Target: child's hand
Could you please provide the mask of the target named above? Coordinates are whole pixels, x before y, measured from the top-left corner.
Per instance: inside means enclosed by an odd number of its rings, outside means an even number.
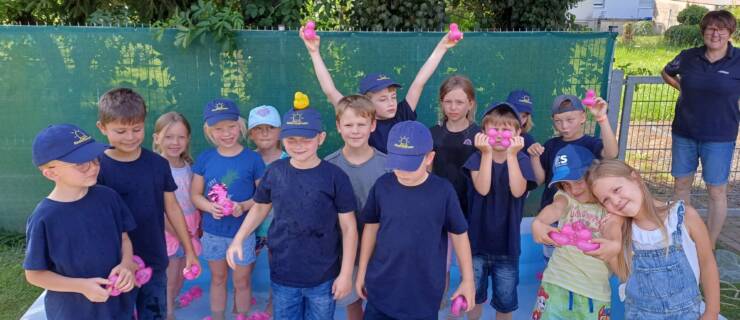
[[[491,145],[489,144],[487,135],[483,133],[478,133],[475,135],[475,139],[474,146],[482,152],[480,153],[492,153],[493,150]]]
[[[233,210],[232,215],[235,217],[239,217],[244,214],[245,210],[243,203],[235,201],[232,201],[233,205]]]
[[[438,46],[440,46],[446,49],[452,48],[453,47],[464,38],[464,34],[459,40],[450,40],[449,36],[451,32],[447,32],[443,37],[438,44]]]
[[[122,262],[111,270],[109,277],[115,274],[118,278],[115,284],[113,284],[115,288],[122,292],[128,292],[132,290],[135,286],[135,282],[134,273],[135,269],[130,269],[126,262]],[[110,293],[110,289],[108,292]]]
[[[598,120],[598,119],[606,117],[608,106],[607,102],[600,97],[596,97],[598,98],[595,98],[595,104],[591,107],[587,107],[590,112],[594,117],[594,118]]]
[[[186,253],[186,264],[185,268],[190,270],[193,265],[197,265],[198,267],[198,273],[195,277],[199,276],[203,269],[200,264],[198,257],[196,256],[194,252],[189,253],[191,254]]]
[[[366,300],[367,300],[367,293],[365,289],[365,277],[364,273],[362,273],[358,272],[356,281],[355,282],[355,289],[357,294],[361,299]]]
[[[340,300],[347,296],[351,291],[353,289],[352,278],[351,274],[347,275],[340,274],[333,283],[332,287],[332,291],[335,300]]]
[[[98,278],[91,278],[81,279],[80,285],[80,289],[79,293],[83,294],[86,298],[92,302],[105,302],[109,299],[109,294],[108,290],[102,288],[110,283],[107,279],[96,277]]]
[[[550,238],[549,233],[554,231],[556,232],[559,230],[549,225],[548,225],[535,218],[532,223],[532,234],[535,242],[549,245],[559,247],[559,245]]]
[[[454,300],[458,296],[462,295],[465,299],[467,303],[467,308],[464,312],[470,312],[475,306],[475,286],[474,281],[470,280],[468,281],[462,281],[459,286],[457,290],[452,294],[450,300]]]
[[[594,238],[590,242],[600,244],[599,249],[583,253],[585,254],[601,260],[607,262],[611,260],[621,253],[622,247],[621,243],[615,241],[602,238]]]
[[[510,141],[511,141],[509,148],[507,148],[507,154],[510,155],[516,156],[516,155],[519,151],[523,149],[524,145],[524,138],[521,136],[513,136]]]
[[[217,220],[221,219],[224,215],[222,212],[223,207],[220,205],[214,202],[210,202],[210,207],[208,211],[213,217],[213,218]]]
[[[228,263],[229,267],[235,270],[237,265],[235,259],[243,260],[242,240],[238,239],[235,237],[232,241],[227,250],[226,255],[227,265]]]
[[[545,149],[542,145],[536,142],[530,146],[527,151],[531,158],[532,157],[539,157],[544,153]]]
[[[319,51],[320,43],[320,38],[317,34],[315,38],[316,39],[309,40],[305,39],[304,32],[304,30],[305,26],[302,26],[299,30],[299,36],[303,41],[309,53],[314,53]]]

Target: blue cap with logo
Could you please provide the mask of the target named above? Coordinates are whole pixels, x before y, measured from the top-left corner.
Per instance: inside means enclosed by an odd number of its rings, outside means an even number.
[[[40,166],[54,160],[77,164],[87,162],[95,159],[105,150],[110,146],[98,143],[82,129],[74,125],[68,124],[55,124],[47,127],[37,134],[32,145],[32,161],[35,166]]]
[[[203,117],[208,126],[212,126],[221,121],[228,120],[235,121],[239,119],[240,113],[239,109],[235,102],[229,99],[222,98],[218,98],[209,102],[203,109]]]
[[[248,129],[251,129],[259,125],[267,125],[278,128],[281,127],[281,123],[280,116],[278,111],[275,107],[266,105],[262,105],[250,110],[248,118]]]
[[[533,113],[533,101],[530,94],[524,90],[515,90],[510,92],[507,98],[507,102],[513,105],[517,109],[519,113],[525,112],[531,114]]]
[[[558,95],[554,100],[551,109],[552,115],[566,112],[575,111],[583,111],[585,110],[579,98],[575,96],[571,95]]]
[[[321,115],[318,111],[312,108],[307,108],[298,110],[292,109],[284,114],[280,134],[280,139],[295,136],[310,138],[314,137],[323,131]]]
[[[401,87],[401,85],[394,81],[388,76],[384,74],[380,73],[371,73],[366,76],[360,80],[359,89],[360,94],[365,94],[369,92],[376,92],[385,88],[393,86],[397,87]]]
[[[557,152],[552,168],[553,175],[551,181],[548,186],[549,187],[556,183],[566,181],[576,181],[581,180],[594,160],[594,156],[592,152],[581,146],[572,144],[568,144]]]
[[[484,117],[494,110],[503,108],[513,113],[517,119],[521,122],[521,118],[519,113],[517,109],[511,103],[507,102],[494,102],[486,108],[483,114]]]
[[[433,140],[429,129],[421,123],[416,121],[404,121],[396,124],[390,129],[387,145],[387,155],[386,168],[391,169],[396,169],[404,171],[416,171],[420,166],[427,153],[433,150]]]

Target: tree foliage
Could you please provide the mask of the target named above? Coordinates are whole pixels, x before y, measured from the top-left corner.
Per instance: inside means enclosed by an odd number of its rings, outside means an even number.
[[[478,29],[503,29],[507,30],[528,29],[565,29],[574,27],[574,16],[567,12],[580,0],[478,0],[474,1],[462,0],[450,0],[451,10],[459,14],[462,13],[471,23],[465,25]]]

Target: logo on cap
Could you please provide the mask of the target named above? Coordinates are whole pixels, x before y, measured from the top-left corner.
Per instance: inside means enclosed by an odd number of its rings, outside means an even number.
[[[222,103],[220,102],[216,104],[213,109],[211,109],[212,112],[223,111],[228,110],[228,108]]]
[[[263,117],[269,115],[271,111],[267,108],[261,108],[256,111],[256,114]]]
[[[388,76],[382,74],[375,80],[379,81],[384,80],[389,80],[390,78]]]
[[[518,101],[522,103],[531,104],[532,104],[530,97],[526,95],[525,95],[521,97]]]
[[[286,124],[293,125],[308,125],[309,123],[304,121],[303,116],[302,114],[298,113],[293,113],[291,116],[291,120],[287,122],[286,123]]]
[[[402,135],[399,139],[398,143],[394,144],[394,146],[403,149],[413,149],[414,147],[415,146],[409,145],[410,141],[409,137],[403,136]]]
[[[83,132],[83,131],[76,129],[75,130],[71,132],[77,140],[72,143],[75,145],[77,145],[85,142],[91,139],[92,138]]]

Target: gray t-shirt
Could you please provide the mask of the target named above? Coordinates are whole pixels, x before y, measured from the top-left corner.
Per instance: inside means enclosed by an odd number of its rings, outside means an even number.
[[[368,197],[369,193],[377,178],[390,171],[385,168],[386,160],[386,155],[375,149],[374,154],[369,160],[364,163],[357,165],[351,163],[343,156],[341,148],[335,152],[325,157],[325,160],[339,167],[348,175],[356,197],[358,206],[358,210],[357,214],[362,211]]]

